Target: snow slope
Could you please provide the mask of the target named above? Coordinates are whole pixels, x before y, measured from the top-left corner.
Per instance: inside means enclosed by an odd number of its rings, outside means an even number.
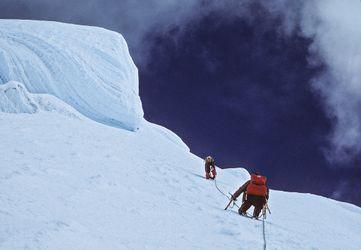
[[[262,222],[240,217],[235,211],[223,211],[227,201],[216,189],[213,182],[202,179],[203,161],[190,153],[187,148],[176,144],[151,124],[144,121],[139,131],[133,132],[110,127],[85,119],[78,119],[55,112],[40,112],[32,114],[16,114],[0,113],[0,159],[2,159],[0,171],[0,249],[263,249]],[[360,249],[361,209],[356,206],[313,195],[271,191],[270,206],[273,214],[267,217],[266,232],[268,249]],[[219,170],[218,186],[225,192],[233,192],[247,179],[248,173],[241,169]]]
[[[228,200],[215,189],[214,182],[203,179],[203,161],[191,153],[181,139],[170,131],[141,119],[140,103],[132,73],[120,65],[130,59],[122,39],[117,34],[99,29],[61,24],[18,21],[0,21],[0,76],[2,83],[0,87],[0,249],[263,249],[262,222],[240,217],[235,210],[223,211]],[[361,209],[356,206],[309,194],[291,193],[271,190],[270,207],[272,211],[266,222],[267,249],[358,249],[361,244]],[[217,183],[224,192],[233,192],[250,177],[245,169],[219,170]],[[107,56],[90,48],[87,36],[94,38],[93,34],[104,35],[104,39],[97,36],[95,48],[102,48]],[[77,74],[76,66],[90,75],[89,81],[84,80],[88,75]],[[28,70],[31,65],[41,65],[40,61],[45,62],[41,69]],[[60,34],[54,34],[49,27],[56,29],[63,28]],[[35,43],[33,39],[33,31],[36,37],[47,37]],[[109,75],[98,72],[96,68],[103,68]],[[117,39],[122,45],[112,44]],[[114,55],[110,52],[109,48],[115,48]],[[80,51],[72,51],[78,45]]]
[[[0,84],[4,84],[12,80],[23,83],[31,93],[41,93],[52,94],[70,105],[86,116],[103,123],[125,128],[131,130],[137,129],[143,115],[140,99],[138,95],[138,78],[137,69],[130,56],[127,45],[122,36],[118,33],[99,28],[51,22],[38,21],[0,20]]]

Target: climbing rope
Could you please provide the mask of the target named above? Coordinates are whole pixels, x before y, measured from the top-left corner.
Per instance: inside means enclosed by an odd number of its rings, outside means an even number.
[[[265,222],[267,210],[270,212],[269,208],[268,207],[267,203],[266,203],[262,210],[262,215],[256,218],[258,219],[261,217],[262,217],[262,225],[263,243],[263,249],[266,250],[267,246],[266,239],[266,233]],[[214,181],[215,186],[219,193],[220,193],[228,199],[230,200],[232,198],[232,194],[230,194],[230,197],[223,192],[218,186],[215,178]],[[233,199],[233,201],[232,207],[230,207],[231,209],[236,205],[239,209],[239,207],[235,201]],[[247,216],[251,217],[252,216],[247,213]]]
[[[271,212],[268,206],[268,202],[266,199],[266,202],[262,210],[262,221],[263,237],[264,244],[263,245],[263,249],[266,250],[267,246],[266,239],[266,232],[265,223],[267,212],[267,210],[270,214]]]
[[[232,198],[232,194],[230,194],[230,197],[227,195],[219,188],[217,184],[216,179],[214,179],[214,182],[215,186],[219,193],[220,193],[224,196],[227,197],[228,201],[229,200]],[[238,204],[234,201],[233,201],[231,209],[235,206],[237,206],[239,208]]]
[[[266,244],[266,239],[265,224],[265,218],[264,216],[262,220],[263,228],[263,238],[264,244],[263,245],[263,249],[266,250],[267,245]]]
[[[216,178],[215,180],[214,178],[214,183],[216,188],[221,194],[229,199],[231,199],[221,190],[220,190],[217,184]]]
[[[263,207],[262,212],[262,214],[260,216],[256,217],[257,220],[261,218],[262,216],[262,228],[263,244],[263,249],[266,250],[267,246],[266,239],[266,230],[265,223],[267,210],[268,208],[267,209],[267,204]],[[251,218],[255,218],[252,216],[248,213],[246,213],[247,216]]]

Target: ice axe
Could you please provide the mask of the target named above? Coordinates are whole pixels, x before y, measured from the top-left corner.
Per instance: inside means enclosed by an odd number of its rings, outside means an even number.
[[[271,212],[268,206],[268,202],[267,200],[262,210],[262,214],[264,218],[265,220],[266,218],[266,214],[268,210],[269,214],[271,214]]]
[[[264,205],[265,209],[269,212],[270,215],[271,213],[271,212],[268,205],[268,201],[267,199],[265,206]]]
[[[224,210],[227,210],[230,205],[232,202],[238,207],[237,203],[236,205],[234,198],[233,200],[233,195],[230,193],[229,193],[231,197],[230,199],[229,197],[230,200],[228,204],[227,205]]]
[[[229,202],[227,205],[224,210],[227,210],[230,205],[231,204],[233,200],[231,198]]]

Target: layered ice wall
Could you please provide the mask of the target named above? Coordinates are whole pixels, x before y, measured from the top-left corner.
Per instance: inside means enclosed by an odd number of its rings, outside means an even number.
[[[7,83],[0,85],[0,112],[9,113],[13,113],[17,114],[22,113],[32,114],[37,113],[42,111],[51,112],[55,112],[59,114],[64,115],[69,117],[81,119],[83,117],[71,107],[52,95],[44,94],[30,94],[26,89],[24,85],[15,81],[11,81]]]
[[[143,112],[138,92],[138,72],[130,56],[126,42],[120,34],[100,28],[52,22],[11,20],[0,20],[0,84],[5,84],[10,81],[21,82],[30,93],[44,93],[53,95],[64,101],[89,118],[106,124],[131,130],[137,129],[143,117]]]

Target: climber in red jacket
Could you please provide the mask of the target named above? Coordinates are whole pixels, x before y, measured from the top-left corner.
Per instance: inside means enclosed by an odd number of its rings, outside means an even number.
[[[232,199],[235,200],[239,197],[241,193],[244,193],[243,198],[243,202],[241,206],[238,211],[240,215],[246,215],[248,209],[252,206],[254,206],[253,217],[258,218],[261,211],[267,202],[269,197],[269,190],[266,185],[267,178],[257,173],[251,175],[251,179],[245,183],[232,195]]]

